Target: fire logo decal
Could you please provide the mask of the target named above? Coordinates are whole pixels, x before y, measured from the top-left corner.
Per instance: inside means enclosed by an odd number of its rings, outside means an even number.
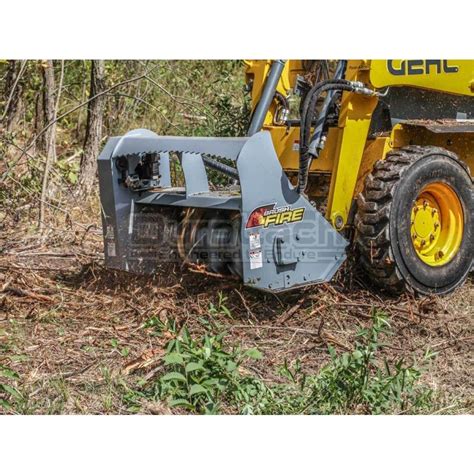
[[[266,228],[272,225],[276,225],[276,226],[288,223],[292,223],[302,221],[303,219],[305,208],[303,207],[292,209],[290,206],[276,207],[276,204],[269,204],[271,205],[262,206],[253,210],[247,221],[246,228],[262,227]]]

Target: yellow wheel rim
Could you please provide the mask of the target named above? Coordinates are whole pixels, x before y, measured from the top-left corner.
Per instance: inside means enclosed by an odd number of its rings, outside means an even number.
[[[456,193],[448,184],[437,182],[425,186],[416,199],[411,212],[411,237],[414,248],[419,258],[429,266],[441,266],[446,264],[454,258],[461,245],[464,227],[464,218],[462,205]]]

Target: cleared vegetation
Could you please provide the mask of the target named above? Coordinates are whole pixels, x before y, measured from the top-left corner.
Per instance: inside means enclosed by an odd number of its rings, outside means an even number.
[[[232,280],[216,279],[179,266],[154,277],[139,277],[102,268],[102,242],[97,210],[71,204],[69,217],[55,223],[57,229],[46,242],[38,241],[35,232],[9,218],[2,232],[4,246],[0,261],[0,348],[2,412],[9,413],[468,413],[472,412],[472,325],[473,289],[471,281],[448,298],[414,299],[407,294],[396,300],[365,287],[356,271],[345,271],[330,285],[316,286],[276,297],[247,290]]]

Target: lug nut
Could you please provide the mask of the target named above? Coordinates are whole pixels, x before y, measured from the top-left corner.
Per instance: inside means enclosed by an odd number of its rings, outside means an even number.
[[[432,234],[430,234],[430,241],[432,242],[435,238],[436,237]]]
[[[421,246],[423,246],[427,243],[426,242],[423,238],[421,241]]]

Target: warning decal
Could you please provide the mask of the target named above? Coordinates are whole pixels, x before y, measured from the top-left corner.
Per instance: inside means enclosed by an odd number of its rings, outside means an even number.
[[[251,270],[255,269],[262,268],[263,264],[262,251],[260,250],[256,250],[254,251],[250,251],[249,255],[250,257],[250,268]]]
[[[250,233],[249,236],[249,240],[250,250],[254,250],[262,248],[261,247],[260,236],[261,235],[257,232],[253,233]]]

